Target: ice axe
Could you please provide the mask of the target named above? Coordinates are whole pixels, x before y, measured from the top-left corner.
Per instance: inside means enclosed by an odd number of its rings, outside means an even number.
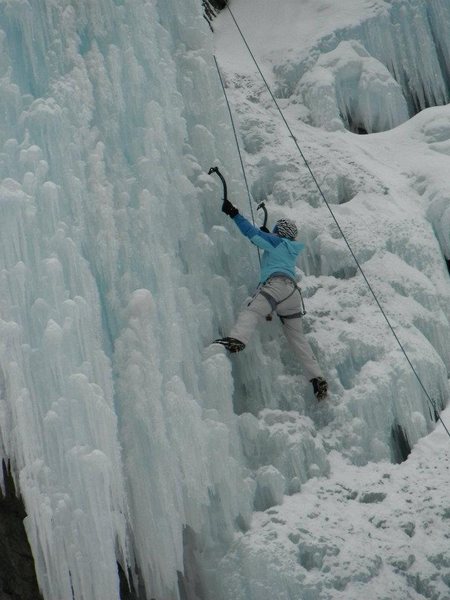
[[[257,207],[257,211],[258,210],[262,209],[264,213],[264,220],[263,224],[260,228],[263,232],[270,233],[267,227],[268,213],[267,209],[265,205],[265,204],[264,200],[263,202],[259,203]]]
[[[208,172],[209,176],[215,173],[219,176],[222,182],[223,186],[223,190],[224,196],[223,200],[224,202],[228,199],[227,196],[227,185],[225,180],[218,167],[211,167]]]
[[[224,194],[223,202],[228,201],[227,192],[227,185],[225,179],[221,173],[218,167],[211,167],[208,172],[208,175],[212,175],[214,173],[218,175],[222,182],[223,186],[223,196]],[[264,220],[263,224],[260,228],[263,232],[270,233],[267,228],[268,212],[266,207],[264,201],[257,206],[257,210],[262,209],[264,213]]]

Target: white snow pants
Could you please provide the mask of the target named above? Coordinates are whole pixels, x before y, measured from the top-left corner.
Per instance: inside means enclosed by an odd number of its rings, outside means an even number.
[[[279,316],[288,316],[300,312],[302,308],[300,294],[294,290],[294,283],[288,278],[277,276],[270,279],[258,289],[256,293],[245,309],[239,315],[236,323],[228,336],[239,340],[247,345],[256,326],[273,310],[269,301],[261,292],[268,293],[278,304],[275,310]],[[323,377],[320,367],[304,334],[303,329],[302,318],[283,319],[283,330],[296,355],[301,362],[308,380],[318,377]]]

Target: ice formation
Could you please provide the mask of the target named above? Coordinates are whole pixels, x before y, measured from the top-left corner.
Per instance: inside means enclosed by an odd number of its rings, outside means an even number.
[[[408,119],[408,108],[400,86],[390,74],[387,68],[373,57],[357,42],[341,42],[336,49],[320,56],[315,66],[302,77],[299,84],[305,103],[310,110],[312,122],[318,126],[322,125],[331,130],[342,128],[344,124],[349,129],[371,133],[390,129]]]
[[[383,568],[389,571],[383,597],[418,597],[425,592],[443,600],[450,581],[443,526],[449,516],[444,489],[448,452],[423,393],[381,318],[339,234],[270,106],[260,83],[245,64],[225,12],[214,24],[217,51],[236,113],[255,200],[267,198],[272,219],[285,214],[296,219],[308,248],[301,261],[307,309],[305,329],[331,384],[331,401],[319,407],[274,323],[257,333],[250,350],[230,361],[222,350],[204,349],[216,335],[225,334],[257,278],[257,255],[219,211],[220,188],[206,173],[213,164],[220,165],[228,180],[230,197],[244,213],[248,209],[234,139],[213,59],[213,37],[197,0],[42,1],[0,0],[0,434],[2,458],[10,461],[27,510],[26,527],[44,600],[112,600],[120,598],[117,562],[143,598],[161,600],[262,600],[266,598],[353,598],[378,586]],[[450,22],[449,0],[345,0],[338,9],[325,2],[318,13],[306,1],[298,24],[298,0],[287,0],[279,16],[290,20],[270,51],[263,29],[271,27],[272,1],[259,2],[264,68],[271,68],[288,117],[294,119],[324,190],[439,411],[448,402],[450,287],[443,257],[450,258],[448,185],[444,177],[450,149],[450,111],[446,106],[427,110],[404,123],[419,108],[446,103],[450,50],[445,24]],[[370,132],[404,125],[374,136],[353,136],[337,123],[341,115]],[[439,467],[435,493],[428,503],[413,492],[415,472],[422,493]],[[246,27],[253,21],[255,2],[235,2]],[[288,36],[299,25],[310,32],[300,45]],[[360,527],[356,544],[346,517],[352,510]],[[366,549],[364,541],[375,529],[380,550]],[[414,447],[411,459],[399,465],[408,446]],[[432,442],[439,446],[444,468],[433,453]],[[419,544],[433,535],[437,548]],[[329,81],[327,96],[322,97],[321,81]],[[349,568],[355,553],[362,559]]]
[[[39,582],[46,600],[119,598],[117,561],[134,573],[136,567],[149,597],[174,598],[178,596],[178,573],[183,571],[183,526],[188,526],[205,539],[231,538],[236,517],[248,522],[251,505],[249,489],[242,478],[233,412],[231,368],[224,356],[212,357],[203,365],[201,350],[217,328],[216,311],[229,297],[228,270],[218,269],[217,250],[207,232],[218,215],[210,216],[214,183],[204,174],[211,161],[223,162],[236,170],[219,84],[211,63],[211,40],[199,6],[193,0],[182,6],[177,2],[41,3],[1,2],[2,57],[1,92],[1,315],[0,358],[3,377],[1,422],[2,454],[12,462],[28,512],[27,529],[35,559]],[[230,301],[222,312],[222,321],[231,320]],[[255,258],[242,259],[250,272]]]
[[[427,107],[446,103],[449,98],[449,78],[450,50],[447,32],[447,24],[450,17],[450,8],[446,0],[416,0],[370,3],[363,0],[347,1],[338,16],[334,4],[320,6],[319,24],[308,28],[309,19],[299,19],[296,13],[289,27],[298,31],[296,37],[307,41],[290,48],[286,57],[285,44],[273,50],[271,60],[278,78],[277,84],[283,95],[290,96],[306,73],[306,86],[313,85],[308,95],[312,104],[320,88],[331,104],[336,94],[344,123],[349,119],[355,122],[355,128],[369,124],[369,132],[397,125],[405,120],[405,102],[411,115]],[[329,123],[330,106],[325,106],[323,120]],[[339,42],[344,42],[346,50],[339,50]],[[318,73],[325,62],[325,73]],[[319,118],[316,107],[314,121]],[[391,73],[392,79],[387,76],[386,69]],[[268,21],[274,23],[275,14]],[[351,104],[344,101],[353,98]],[[354,98],[358,92],[359,102]],[[325,97],[319,100],[325,104]],[[349,52],[349,44],[354,50]],[[329,68],[334,61],[334,69]]]

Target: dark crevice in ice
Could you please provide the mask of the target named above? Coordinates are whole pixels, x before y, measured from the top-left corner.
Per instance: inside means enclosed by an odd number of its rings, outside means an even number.
[[[225,8],[227,6],[228,2],[228,0],[205,0],[205,2],[209,2],[210,5],[217,10],[221,10]]]
[[[180,600],[205,600],[206,597],[203,588],[199,571],[197,554],[199,550],[195,532],[190,526],[185,526],[183,533],[183,556],[184,563],[183,568],[183,572],[177,571],[178,577],[178,588]]]
[[[367,135],[368,133],[368,132],[363,126],[359,125],[353,125],[353,128],[350,130],[360,135]]]
[[[22,499],[17,496],[13,478],[10,470],[2,460],[4,488],[5,493],[0,492],[0,598],[12,600],[42,600],[37,583],[33,558],[24,527],[24,521],[26,514]]]
[[[351,113],[347,113],[345,116],[341,114],[341,117],[345,126],[350,132],[361,135],[365,135],[368,134],[368,131],[360,121],[354,119]]]
[[[202,0],[203,15],[207,22],[211,30],[214,31],[212,24],[213,21],[219,11],[226,7],[228,0]]]
[[[336,271],[333,271],[333,272],[329,274],[331,275],[337,279],[346,280],[350,279],[354,277],[355,277],[358,272],[358,267],[349,266],[348,267],[344,267]]]
[[[142,585],[139,586],[139,590],[135,589],[131,572],[128,569],[128,577],[122,567],[119,563],[117,563],[120,583],[120,600],[146,600],[147,596],[145,595],[145,591]]]
[[[433,421],[437,423],[438,422],[440,417],[440,412],[438,412],[444,408],[443,402],[439,402],[439,407],[435,401],[434,406],[429,405],[429,411],[430,417]]]
[[[398,424],[394,424],[391,431],[391,444],[393,455],[393,463],[399,464],[405,461],[408,457],[411,452],[411,446],[407,437],[405,430]]]

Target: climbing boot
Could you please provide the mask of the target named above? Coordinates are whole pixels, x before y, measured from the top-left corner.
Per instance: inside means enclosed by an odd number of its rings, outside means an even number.
[[[213,342],[215,344],[220,344],[226,348],[230,353],[234,353],[242,351],[245,347],[244,343],[237,339],[229,337],[223,337],[225,338],[218,339]]]
[[[314,394],[319,402],[320,401],[326,398],[328,389],[328,385],[325,379],[321,377],[317,377],[310,380],[313,386]]]

